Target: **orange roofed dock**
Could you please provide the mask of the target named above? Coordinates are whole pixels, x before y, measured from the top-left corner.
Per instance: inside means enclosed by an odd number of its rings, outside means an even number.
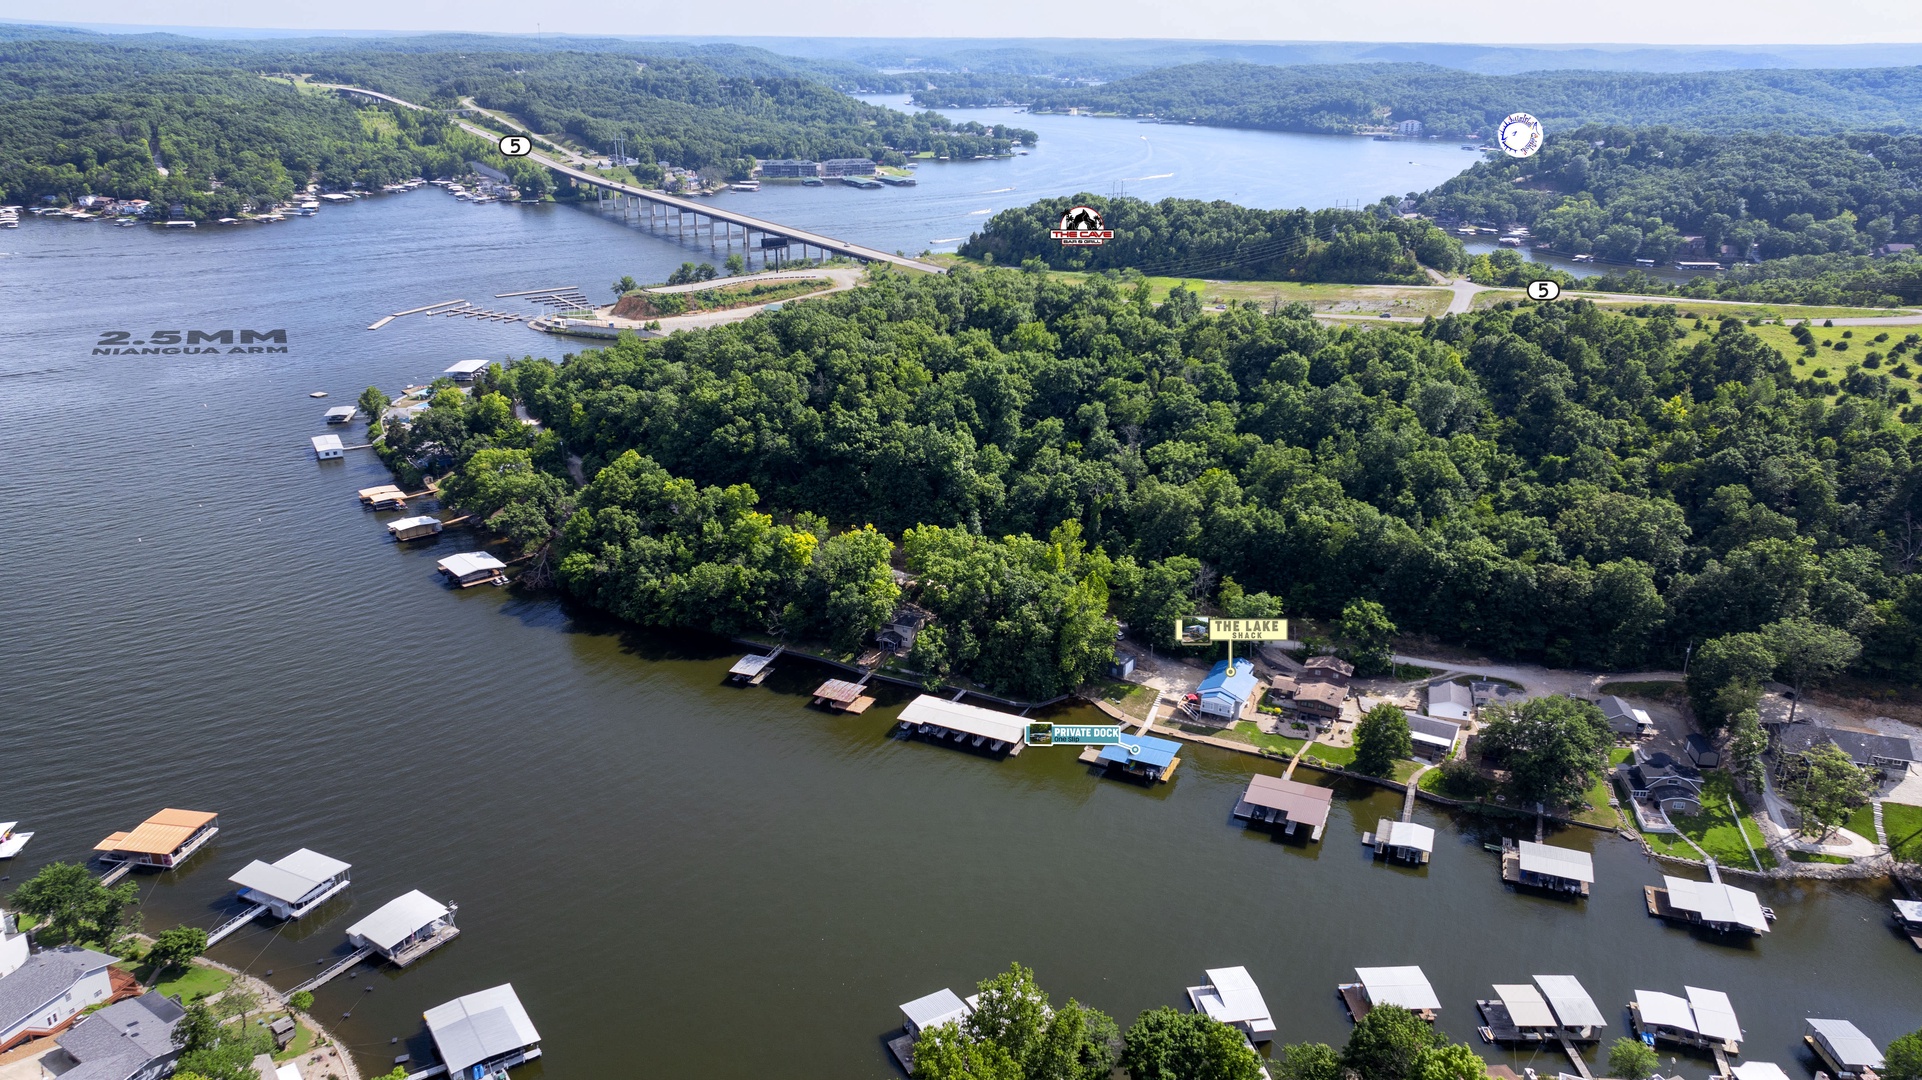
[[[103,863],[116,864],[115,878],[136,866],[171,869],[183,862],[208,842],[218,832],[217,813],[167,808],[155,814],[129,832],[115,832],[94,847]]]

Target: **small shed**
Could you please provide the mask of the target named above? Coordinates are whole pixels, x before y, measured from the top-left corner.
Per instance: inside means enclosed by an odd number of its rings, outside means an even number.
[[[428,1009],[423,1016],[438,1052],[452,1077],[471,1072],[475,1066],[482,1066],[484,1072],[516,1065],[540,1057],[540,1037],[510,984],[504,984]]]
[[[1197,689],[1199,711],[1203,714],[1229,720],[1238,719],[1255,695],[1258,684],[1251,662],[1224,660],[1215,665],[1208,676],[1201,681]]]
[[[1309,829],[1309,839],[1317,841],[1321,838],[1332,804],[1333,790],[1293,780],[1259,774],[1254,776],[1233,810],[1233,816],[1253,823],[1280,826],[1287,835],[1293,835],[1299,826]]]
[[[1433,683],[1428,687],[1426,716],[1466,723],[1473,718],[1474,700],[1472,690],[1467,685],[1454,682]]]
[[[1178,764],[1180,744],[1174,741],[1145,735],[1123,735],[1124,743],[1109,744],[1101,748],[1095,760],[1103,765],[1118,768],[1127,773],[1156,781],[1169,780]]]
[[[498,583],[504,581],[505,564],[491,554],[484,552],[461,553],[439,560],[436,567],[452,583],[462,588],[488,583]]]
[[[346,932],[349,942],[357,948],[371,948],[388,960],[402,967],[456,935],[454,907],[437,901],[418,890],[413,890],[389,902],[348,928]]]
[[[344,447],[338,435],[330,434],[325,434],[311,437],[311,442],[314,454],[318,460],[324,460],[344,458]]]
[[[1700,732],[1692,732],[1687,736],[1685,748],[1687,755],[1692,763],[1699,768],[1714,768],[1720,765],[1720,753],[1708,737]]]
[[[1434,845],[1435,833],[1432,828],[1421,824],[1384,818],[1379,820],[1375,832],[1363,834],[1362,844],[1374,847],[1376,855],[1417,864],[1424,864],[1430,861]]]
[[[1254,1043],[1271,1041],[1276,1033],[1276,1027],[1260,990],[1245,967],[1236,967],[1206,970],[1204,984],[1186,988],[1191,1005],[1196,1011],[1239,1030]]]
[[[345,424],[352,421],[358,410],[355,406],[340,406],[326,410],[324,414],[325,421],[329,424]]]
[[[1107,666],[1106,673],[1111,679],[1126,680],[1132,677],[1136,662],[1135,657],[1126,655],[1119,655],[1116,660]]]
[[[392,537],[397,541],[409,541],[428,537],[439,534],[444,526],[438,518],[428,515],[402,518],[389,523],[386,527]]]
[[[298,918],[350,885],[350,864],[304,848],[272,863],[255,860],[229,878],[240,887],[238,894],[242,900],[265,905],[271,914],[281,919]]]
[[[297,1025],[290,1015],[281,1015],[273,1020],[269,1025],[269,1029],[274,1041],[276,1050],[284,1050],[291,1042],[297,1033]]]
[[[468,383],[473,381],[486,370],[490,362],[484,359],[469,359],[456,362],[445,369],[443,373],[458,382]]]
[[[1807,1018],[1805,1040],[1834,1074],[1843,1080],[1853,1080],[1868,1071],[1882,1069],[1885,1064],[1884,1055],[1874,1042],[1849,1020]]]

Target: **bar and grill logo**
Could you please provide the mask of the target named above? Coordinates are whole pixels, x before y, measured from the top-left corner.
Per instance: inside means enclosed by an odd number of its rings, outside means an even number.
[[[1068,209],[1061,217],[1058,228],[1051,231],[1051,237],[1057,240],[1064,246],[1096,246],[1114,238],[1114,232],[1105,228],[1103,219],[1099,211],[1092,207],[1084,205],[1077,205]]]

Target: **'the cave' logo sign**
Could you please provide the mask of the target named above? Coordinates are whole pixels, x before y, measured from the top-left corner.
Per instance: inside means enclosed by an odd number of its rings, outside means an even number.
[[[1062,246],[1097,246],[1114,237],[1114,232],[1105,229],[1103,219],[1099,211],[1092,207],[1084,205],[1076,205],[1068,209],[1061,217],[1058,228],[1051,231],[1051,237],[1061,242]]]
[[[170,355],[212,353],[262,354],[289,352],[288,333],[285,329],[259,330],[155,330],[138,339],[129,331],[102,331],[92,351],[94,355],[116,355],[139,354]]]

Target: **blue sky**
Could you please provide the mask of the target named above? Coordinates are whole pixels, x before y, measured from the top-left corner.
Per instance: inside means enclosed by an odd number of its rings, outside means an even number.
[[[1917,0],[1614,0],[1599,5],[1581,0],[1249,0],[973,0],[939,3],[899,0],[728,0],[718,3],[655,2],[569,5],[526,4],[524,0],[332,0],[316,4],[263,6],[254,0],[150,0],[132,8],[88,8],[101,21],[137,20],[148,25],[417,31],[548,32],[668,35],[715,35],[1203,38],[1217,40],[1472,42],[1488,44],[1631,43],[1686,44],[1826,44],[1872,42],[1922,42],[1922,3]],[[27,21],[74,18],[42,0],[0,0],[0,19]]]

